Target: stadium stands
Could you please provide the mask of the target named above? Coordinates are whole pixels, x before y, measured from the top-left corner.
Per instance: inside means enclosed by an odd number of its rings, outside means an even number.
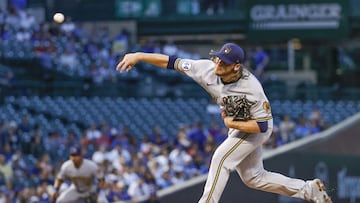
[[[125,126],[129,126],[130,130],[140,137],[150,133],[153,126],[158,125],[169,135],[175,135],[177,129],[180,123],[189,124],[198,121],[202,121],[205,125],[209,125],[211,121],[206,113],[207,99],[190,99],[178,98],[174,99],[144,98],[137,99],[133,98],[113,98],[107,97],[103,98],[97,97],[90,98],[84,97],[47,97],[41,98],[37,96],[30,97],[24,96],[19,97],[7,97],[5,101],[4,109],[1,114],[3,118],[7,118],[11,120],[20,121],[19,114],[13,112],[15,107],[23,110],[22,114],[30,112],[34,112],[35,120],[44,119],[46,114],[53,122],[45,122],[46,129],[57,129],[64,133],[67,131],[64,123],[73,123],[72,127],[79,133],[81,127],[88,126],[94,123],[99,123],[106,121],[112,125]],[[301,116],[309,116],[312,110],[319,109],[325,122],[331,124],[335,124],[354,114],[360,110],[360,102],[351,100],[327,101],[320,100],[314,101],[309,100],[305,101],[297,100],[293,101],[289,100],[274,100],[271,104],[275,121],[279,121],[282,115],[289,115],[295,120]]]

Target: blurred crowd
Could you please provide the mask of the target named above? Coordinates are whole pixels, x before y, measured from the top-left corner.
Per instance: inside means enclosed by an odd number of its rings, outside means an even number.
[[[309,115],[301,115],[296,118],[290,116],[292,115],[285,114],[281,116],[281,120],[275,122],[273,131],[273,135],[269,141],[264,145],[268,148],[275,148],[294,141],[300,139],[316,134],[330,127],[332,124],[325,122],[319,109],[319,108],[314,107],[312,111],[311,111]]]
[[[53,190],[53,182],[61,163],[69,158],[69,147],[80,144],[86,157],[96,162],[105,175],[106,187],[103,192],[110,202],[121,201],[135,201],[143,198],[156,197],[156,191],[185,181],[197,176],[207,173],[211,157],[215,149],[227,137],[227,129],[221,124],[214,120],[209,126],[205,126],[200,122],[180,125],[175,135],[164,134],[161,128],[154,126],[151,134],[135,135],[125,126],[114,126],[107,122],[90,125],[79,136],[70,130],[65,135],[58,132],[45,132],[42,128],[40,123],[30,123],[27,115],[24,115],[21,122],[17,123],[13,121],[2,121],[0,125],[0,202],[23,203],[33,202],[44,203],[50,202],[50,195]],[[323,122],[320,111],[315,109],[308,115],[295,119],[287,115],[283,116],[282,120],[275,125],[273,134],[270,140],[264,144],[264,149],[271,149],[321,131],[329,127]],[[219,115],[218,108],[211,102],[208,107],[208,114],[214,118]]]
[[[118,60],[125,53],[134,50],[148,52],[155,52],[176,55],[180,57],[199,58],[199,55],[193,50],[181,50],[171,39],[166,41],[148,40],[137,42],[132,42],[130,37],[131,33],[125,29],[119,29],[119,34],[110,33],[108,25],[97,25],[90,29],[84,29],[82,22],[74,22],[70,16],[66,16],[64,23],[48,22],[38,22],[35,17],[29,10],[10,6],[8,10],[4,11],[0,10],[0,41],[4,47],[5,52],[13,52],[20,51],[24,56],[33,55],[40,60],[41,65],[45,68],[50,69],[54,69],[60,72],[70,75],[80,76],[88,79],[95,84],[100,84],[106,81],[117,81],[118,75],[114,68]],[[14,56],[19,53],[11,53],[10,56]]]
[[[1,121],[0,134],[1,145],[0,156],[0,202],[27,202],[31,199],[37,199],[38,203],[50,202],[50,194],[53,190],[53,181],[61,163],[69,158],[68,147],[80,144],[86,157],[97,163],[105,175],[106,185],[104,192],[110,202],[130,200],[134,201],[141,197],[150,197],[156,191],[184,181],[207,172],[211,156],[215,148],[225,137],[227,131],[215,123],[209,128],[205,128],[200,121],[189,126],[187,125],[180,126],[176,135],[165,135],[159,127],[154,127],[150,135],[133,135],[126,126],[119,129],[105,122],[100,125],[92,125],[83,131],[83,135],[76,135],[70,130],[66,136],[56,132],[44,132],[39,123],[30,123],[28,118],[25,114],[21,123]]]

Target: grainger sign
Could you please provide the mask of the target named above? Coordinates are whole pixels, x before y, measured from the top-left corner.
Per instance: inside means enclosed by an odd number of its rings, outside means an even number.
[[[334,0],[300,1],[283,0],[275,1],[270,4],[266,1],[257,0],[259,1],[249,1],[248,17],[249,21],[248,38],[254,39],[265,35],[267,40],[273,40],[297,38],[304,39],[339,39],[347,37],[348,31],[347,19],[348,17],[348,2],[345,0],[338,1]]]

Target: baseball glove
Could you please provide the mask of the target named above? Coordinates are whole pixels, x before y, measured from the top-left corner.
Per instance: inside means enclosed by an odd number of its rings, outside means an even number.
[[[251,120],[250,108],[254,103],[255,102],[250,102],[246,97],[245,95],[241,96],[231,96],[225,97],[223,98],[223,102],[225,109],[224,108],[226,116],[234,117],[233,118],[233,120],[236,121],[244,121]]]

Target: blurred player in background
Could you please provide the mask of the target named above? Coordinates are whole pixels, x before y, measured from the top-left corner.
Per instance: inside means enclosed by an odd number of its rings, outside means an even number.
[[[123,59],[119,62],[116,68],[119,72],[129,71],[139,62],[149,63],[162,68],[173,69],[185,74],[193,79],[209,93],[223,110],[222,115],[225,124],[229,129],[227,139],[215,150],[211,163],[207,180],[205,186],[204,191],[199,203],[217,203],[220,199],[229,177],[230,171],[235,169],[245,184],[250,187],[260,190],[298,198],[318,203],[330,203],[332,202],[325,190],[324,184],[318,179],[306,181],[287,177],[277,173],[268,172],[263,168],[262,151],[262,146],[269,138],[272,132],[273,122],[271,110],[269,102],[260,83],[254,75],[243,67],[245,60],[245,54],[242,48],[233,43],[225,43],[219,52],[213,53],[213,60],[206,59],[202,60],[181,59],[174,56],[168,56],[163,54],[147,53],[134,53],[126,54]]]
[[[57,203],[71,203],[81,199],[88,203],[108,203],[104,195],[99,195],[99,190],[104,187],[104,183],[105,185],[103,174],[100,172],[96,163],[88,159],[83,158],[82,153],[80,147],[72,147],[70,150],[70,159],[62,164],[60,171],[59,171],[54,184],[55,191],[52,196],[52,200]],[[71,185],[67,188],[60,192],[60,188],[63,182],[70,181]]]

